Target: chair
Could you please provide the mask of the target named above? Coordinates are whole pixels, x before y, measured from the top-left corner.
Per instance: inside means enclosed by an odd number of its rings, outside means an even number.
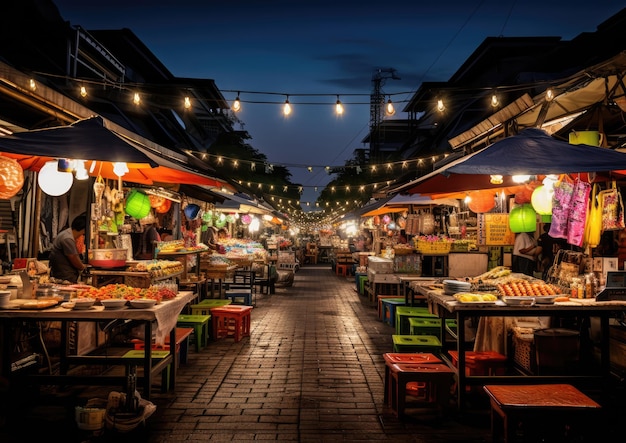
[[[233,304],[256,305],[256,299],[255,276],[255,272],[251,270],[235,270],[233,277],[233,281],[229,283],[226,292],[226,297],[230,299]]]

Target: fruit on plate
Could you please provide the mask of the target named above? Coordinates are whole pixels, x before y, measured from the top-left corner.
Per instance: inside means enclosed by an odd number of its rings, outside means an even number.
[[[484,293],[469,293],[458,293],[454,295],[456,300],[465,303],[488,302],[493,302],[497,300],[497,296],[492,294]]]
[[[554,286],[541,281],[533,282],[520,279],[518,280],[513,280],[506,283],[502,283],[497,285],[499,293],[503,296],[550,296],[557,295],[560,291]]]

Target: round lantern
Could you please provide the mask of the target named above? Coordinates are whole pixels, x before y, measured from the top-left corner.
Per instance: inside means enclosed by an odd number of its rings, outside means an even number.
[[[373,225],[376,226],[380,225],[380,217],[377,215],[373,217]]]
[[[542,215],[548,215],[552,214],[552,202],[554,191],[552,187],[543,185],[540,185],[534,190],[531,198],[531,202],[533,207],[538,214]]]
[[[125,208],[124,209],[127,214],[137,219],[141,219],[147,216],[151,208],[150,204],[150,200],[147,195],[133,188],[130,192],[126,200]]]
[[[226,222],[229,223],[234,223],[235,219],[234,215],[232,214],[228,214],[226,217]]]
[[[155,211],[158,213],[162,213],[160,214],[166,213],[170,210],[171,206],[171,200],[165,199],[164,198],[163,204],[155,208]]]
[[[193,220],[197,219],[200,215],[200,211],[201,209],[199,205],[191,203],[192,204],[187,204],[183,210],[184,214],[188,221],[189,220]]]
[[[252,219],[250,215],[249,214],[245,214],[241,216],[241,220],[242,224],[247,225],[249,225],[250,224]]]
[[[531,201],[532,194],[534,190],[534,186],[527,184],[518,190],[515,194],[515,203],[520,204],[530,203]]]
[[[0,156],[0,199],[8,199],[14,196],[22,189],[24,182],[23,170],[20,164],[15,160],[11,158]]]
[[[536,213],[531,204],[528,203],[514,207],[510,212],[509,217],[509,225],[510,229],[513,233],[530,232],[536,231],[536,226],[537,220]]]
[[[388,215],[384,215],[382,219],[382,222],[385,224],[389,224],[391,220],[390,216]]]
[[[397,229],[396,223],[392,221],[388,224],[388,229],[393,231]]]
[[[38,183],[43,192],[51,196],[59,196],[68,192],[73,184],[73,174],[70,172],[58,172],[58,164],[56,160],[49,161],[40,169],[38,177]]]
[[[476,191],[470,193],[471,200],[468,204],[468,208],[475,213],[483,213],[491,211],[495,206],[495,196],[494,192],[490,191]]]
[[[157,208],[163,205],[166,199],[162,197],[153,195],[149,195],[149,197],[150,203],[152,208]]]
[[[218,217],[215,222],[215,226],[218,228],[222,228],[222,227],[226,226],[226,218]]]

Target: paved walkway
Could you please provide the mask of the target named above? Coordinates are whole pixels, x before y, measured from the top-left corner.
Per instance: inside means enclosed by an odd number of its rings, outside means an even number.
[[[76,429],[73,419],[73,408],[79,401],[68,393],[64,404],[57,406],[64,394],[54,394],[55,403],[45,403],[41,397],[24,397],[25,412],[19,412],[0,429],[0,441],[8,443],[30,441],[51,436],[64,437],[66,442],[141,441],[154,443],[195,441],[246,442],[259,440],[285,442],[374,442],[385,441],[422,443],[461,442],[474,443],[491,441],[488,411],[485,404],[459,416],[454,411],[442,421],[427,415],[403,421],[397,420],[383,402],[384,364],[382,354],[391,351],[393,329],[378,320],[376,309],[369,307],[366,298],[356,292],[354,279],[335,276],[328,266],[305,266],[297,273],[293,287],[277,289],[276,294],[259,296],[257,306],[252,312],[252,336],[236,344],[230,338],[211,342],[202,352],[191,351],[188,363],[179,368],[176,391],[165,394],[155,393],[152,399],[158,409],[145,426],[126,434],[106,432],[100,438]],[[97,394],[83,391],[82,397],[91,398]]]

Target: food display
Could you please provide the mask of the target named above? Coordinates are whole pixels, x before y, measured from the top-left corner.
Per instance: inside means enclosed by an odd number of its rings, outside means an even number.
[[[127,271],[132,272],[148,272],[152,278],[160,277],[164,277],[181,273],[183,270],[183,265],[180,261],[174,260],[146,260],[142,261],[139,261],[128,268]]]
[[[522,279],[516,279],[504,283],[500,283],[496,285],[501,296],[505,296],[551,296],[555,296],[561,292],[559,288],[554,285],[549,284],[542,281],[530,281]]]
[[[463,292],[454,294],[454,298],[461,303],[491,303],[496,302],[498,298],[496,295],[488,293]]]
[[[142,288],[132,287],[125,284],[110,284],[97,288],[93,287],[80,293],[80,297],[89,297],[97,300],[116,299],[120,299],[131,300],[145,298],[150,299],[154,299],[158,302],[170,300],[176,297],[176,292],[169,288],[161,286],[151,286],[147,288]]]

